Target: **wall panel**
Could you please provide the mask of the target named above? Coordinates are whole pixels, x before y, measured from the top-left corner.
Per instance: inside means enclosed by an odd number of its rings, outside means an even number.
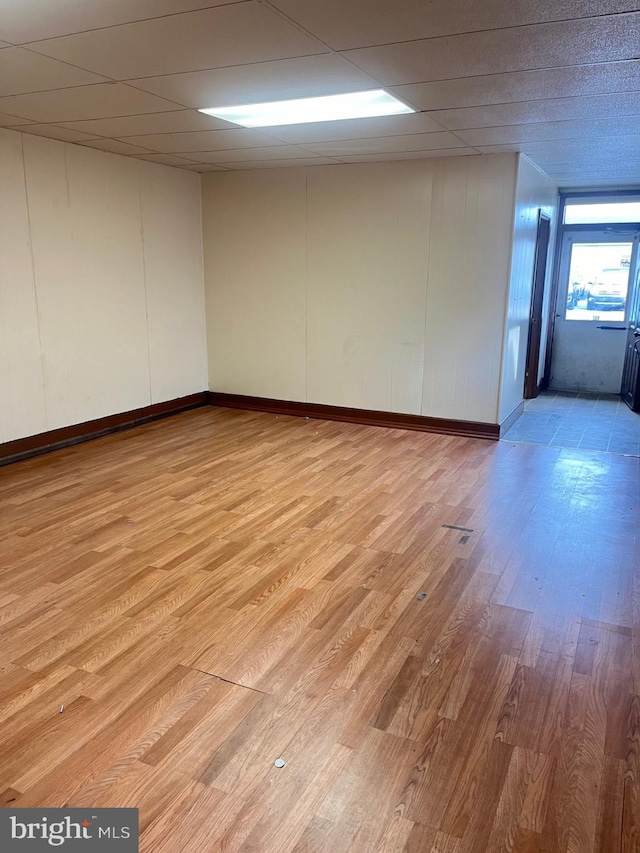
[[[21,436],[41,432],[46,428],[46,415],[38,318],[29,223],[29,214],[25,189],[22,146],[23,136],[16,133],[0,132],[0,441],[9,441]]]
[[[8,242],[0,270],[0,420],[3,442],[204,390],[206,382],[198,176],[83,147],[5,130],[0,132],[3,187],[0,195],[1,239]]]
[[[425,283],[428,257],[432,167],[430,160],[387,164],[362,164],[346,167],[323,167],[309,170],[308,213],[308,345],[307,349],[308,401],[335,405],[420,414],[425,323]]]
[[[48,430],[96,418],[103,414],[126,410],[150,403],[145,298],[137,162],[61,143],[25,134],[24,145],[28,195],[47,400]]]
[[[152,404],[204,390],[207,386],[203,275],[200,176],[148,163],[139,165],[144,258],[144,273],[146,286],[149,345],[149,363]]]
[[[203,210],[206,237],[204,246],[207,283],[207,310],[210,386],[221,392],[235,392],[298,401],[306,400],[305,358],[306,332],[306,169],[291,168],[250,172],[217,173],[213,192],[204,193]]]
[[[440,417],[496,422],[501,350],[501,336],[508,279],[510,235],[515,167],[515,157],[511,155],[497,155],[489,157],[448,158],[435,161],[431,243],[428,279],[423,413]]]
[[[549,307],[550,288],[558,199],[558,190],[549,177],[523,155],[519,155],[515,199],[511,270],[504,333],[504,344],[499,418],[501,423],[519,405],[523,396],[537,233],[539,209],[551,217],[551,235],[547,265],[543,311],[543,320],[538,379],[543,375]]]
[[[208,174],[203,177],[205,267],[211,390],[222,392],[493,423],[497,423],[502,340],[510,258],[516,154],[504,154],[288,169],[277,169]]]

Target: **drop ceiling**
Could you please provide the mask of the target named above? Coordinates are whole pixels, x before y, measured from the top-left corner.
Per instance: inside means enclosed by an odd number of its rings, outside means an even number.
[[[2,0],[0,23],[0,126],[199,172],[517,151],[527,154],[562,187],[640,185],[640,3],[617,0],[482,0],[216,0]],[[375,88],[385,88],[418,110],[412,115],[247,130],[197,112],[197,108],[348,92]]]

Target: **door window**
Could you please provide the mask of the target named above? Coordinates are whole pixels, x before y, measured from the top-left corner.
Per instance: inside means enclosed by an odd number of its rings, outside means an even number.
[[[633,242],[572,242],[567,282],[566,301],[564,312],[564,319],[570,321],[591,321],[624,322],[626,314],[630,266],[633,247]]]

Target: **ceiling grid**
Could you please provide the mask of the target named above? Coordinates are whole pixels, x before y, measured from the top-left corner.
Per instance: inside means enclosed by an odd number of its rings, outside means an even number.
[[[0,24],[0,126],[194,171],[226,170],[516,151],[526,154],[561,186],[626,186],[640,182],[640,4],[623,0],[489,0],[471,5],[465,0],[228,0],[62,0],[14,0],[5,6]],[[247,130],[196,111],[200,108],[300,98],[384,88],[418,111],[412,114]]]

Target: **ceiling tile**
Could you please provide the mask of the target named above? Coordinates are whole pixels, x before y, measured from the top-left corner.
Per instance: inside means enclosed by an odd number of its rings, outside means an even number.
[[[605,186],[612,188],[627,186],[637,189],[637,173],[633,174],[625,172],[620,173],[605,170],[601,171],[588,173],[578,172],[562,172],[548,173],[550,177],[560,190],[581,186],[590,188],[600,186]]]
[[[375,0],[311,0],[271,0],[272,4],[334,48],[340,50],[370,45],[379,45],[481,30],[493,29],[636,10],[638,4],[633,0],[565,0],[553,4],[545,0],[493,0],[471,3],[467,0],[402,0]]]
[[[553,176],[560,186],[583,186],[606,185],[637,185],[637,172],[633,173],[621,172],[614,170],[602,170],[604,171],[558,173]]]
[[[103,138],[81,144],[90,147],[95,148],[115,154],[132,155],[151,153],[148,149],[122,142],[119,140]]]
[[[556,161],[551,154],[549,160],[545,160],[545,168],[566,171],[576,171],[587,172],[591,170],[601,171],[606,170],[634,171],[637,177],[640,161],[640,156],[627,155],[623,163],[613,162],[606,152],[601,151],[597,153],[592,151],[582,154],[577,152],[574,158],[566,157]]]
[[[74,86],[103,82],[105,78],[92,73],[18,47],[11,47],[0,51],[0,96],[17,94],[36,91],[57,89]]]
[[[595,173],[588,175],[568,174],[568,175],[560,173],[558,175],[550,176],[560,190],[565,190],[583,188],[604,188],[611,189],[637,186],[637,177],[626,175],[619,175],[605,172],[603,173]]]
[[[458,131],[457,135],[470,145],[476,146],[552,140],[598,138],[611,135],[611,119],[603,119],[594,121],[574,121],[540,122],[519,125],[471,129]],[[619,117],[616,121],[616,127],[622,134],[640,133],[640,116]]]
[[[563,161],[578,163],[582,157],[586,165],[596,157],[602,157],[609,163],[613,162],[623,165],[629,156],[637,157],[640,150],[640,135],[618,136],[613,135],[596,139],[587,138],[580,140],[575,139],[534,142],[526,142],[508,145],[476,146],[483,153],[496,153],[507,151],[519,150],[531,157],[536,163],[544,168],[545,163],[555,163]]]
[[[606,179],[604,180],[597,180],[562,182],[558,180],[553,180],[559,188],[564,191],[576,189],[621,189],[633,187],[636,182],[629,179],[625,180],[614,181]]]
[[[17,125],[25,125],[26,119],[15,116],[4,114],[0,114],[0,127],[11,127]]]
[[[356,91],[380,87],[377,81],[338,55],[328,53],[318,55],[279,60],[248,65],[130,80],[131,85],[192,107],[221,106]]]
[[[415,134],[367,139],[346,140],[335,142],[310,143],[305,145],[307,149],[316,153],[331,156],[336,156],[342,159],[343,155],[349,155],[372,154],[390,152],[424,151],[447,148],[454,149],[466,146],[465,144],[451,133],[437,133]],[[455,155],[455,151],[451,151],[452,155]]]
[[[18,113],[28,119],[38,122],[47,123],[69,122],[84,119],[94,119],[141,113],[153,113],[166,110],[175,110],[176,105],[170,102],[120,83],[104,83],[94,85],[4,97],[0,98],[0,111],[11,114]]]
[[[238,170],[270,168],[299,167],[304,167],[320,165],[330,165],[340,162],[329,158],[319,157],[311,157],[288,160],[276,161],[261,161],[235,162],[232,164],[228,164],[230,170]]]
[[[511,72],[405,85],[392,88],[393,94],[422,110],[435,110],[566,97],[637,91],[640,74],[640,60],[627,60],[600,64]]]
[[[194,110],[182,109],[174,111],[125,116],[114,118],[98,119],[64,123],[65,127],[92,133],[101,136],[121,137],[134,135],[153,134],[221,129],[230,127],[228,122],[205,115]]]
[[[631,177],[631,173],[625,172],[620,173],[616,170],[608,170],[581,171],[557,171],[553,173],[555,179],[562,183],[572,183],[577,180],[591,182],[592,179],[601,179],[606,178],[610,181],[613,182],[623,177]]]
[[[478,151],[472,148],[460,148],[453,151],[450,149],[438,149],[426,151],[393,152],[357,155],[347,155],[339,157],[341,161],[347,163],[366,162],[387,161],[411,159],[430,159],[434,158],[471,155],[478,155]]]
[[[617,135],[614,130],[613,135],[594,138],[584,138],[580,140],[559,140],[540,142],[523,143],[523,148],[536,153],[541,162],[551,162],[560,152],[566,159],[577,162],[582,156],[588,164],[597,156],[603,157],[609,163],[616,162],[623,167],[630,157],[640,161],[640,135],[633,134],[627,135]]]
[[[622,163],[612,161],[608,155],[606,149],[602,149],[598,152],[574,150],[571,157],[567,156],[566,152],[548,152],[543,158],[547,167],[557,169],[561,168],[565,171],[576,168],[586,171],[593,169],[634,169],[637,173],[640,162],[640,148],[634,153],[628,152]]]
[[[434,117],[445,127],[452,130],[520,124],[534,122],[557,121],[574,119],[604,118],[625,115],[640,115],[640,92],[634,93],[616,94],[534,101],[441,111],[434,112]]]
[[[190,71],[327,52],[326,47],[255,0],[242,3],[156,19],[37,42],[29,45],[33,50],[119,80],[123,79]]]
[[[73,143],[96,139],[95,134],[89,134],[49,124],[39,124],[35,123],[12,128],[12,129],[27,133]]]
[[[241,149],[235,149],[195,152],[191,156],[199,161],[226,164],[254,161],[289,160],[300,158],[308,159],[311,155],[307,150],[290,145],[277,145],[273,147],[260,147]]]
[[[159,153],[155,153],[151,154],[146,154],[136,155],[136,159],[165,165],[176,166],[194,165],[195,161],[194,160],[176,156],[171,154]]]
[[[202,173],[206,172],[229,171],[225,167],[212,164],[204,164],[200,163],[200,164],[189,165],[181,166],[181,168],[191,171],[201,172]]]
[[[240,149],[249,147],[268,146],[270,142],[274,145],[282,145],[278,140],[271,140],[256,131],[245,129],[232,129],[228,130],[204,131],[184,133],[134,136],[123,138],[124,143],[142,145],[152,150],[168,153],[186,153],[192,151],[210,151],[234,148]]]
[[[440,132],[444,129],[432,118],[424,114],[417,113],[404,115],[301,124],[268,128],[269,135],[287,142],[297,143],[331,141],[422,133]]]
[[[127,23],[221,5],[226,5],[239,0],[134,0],[59,0],[20,0],[3,5],[0,35],[16,44]]]
[[[358,66],[378,79],[385,85],[396,85],[531,69],[594,63],[637,58],[637,34],[640,23],[639,12],[616,16],[488,31],[347,51],[344,55]]]

